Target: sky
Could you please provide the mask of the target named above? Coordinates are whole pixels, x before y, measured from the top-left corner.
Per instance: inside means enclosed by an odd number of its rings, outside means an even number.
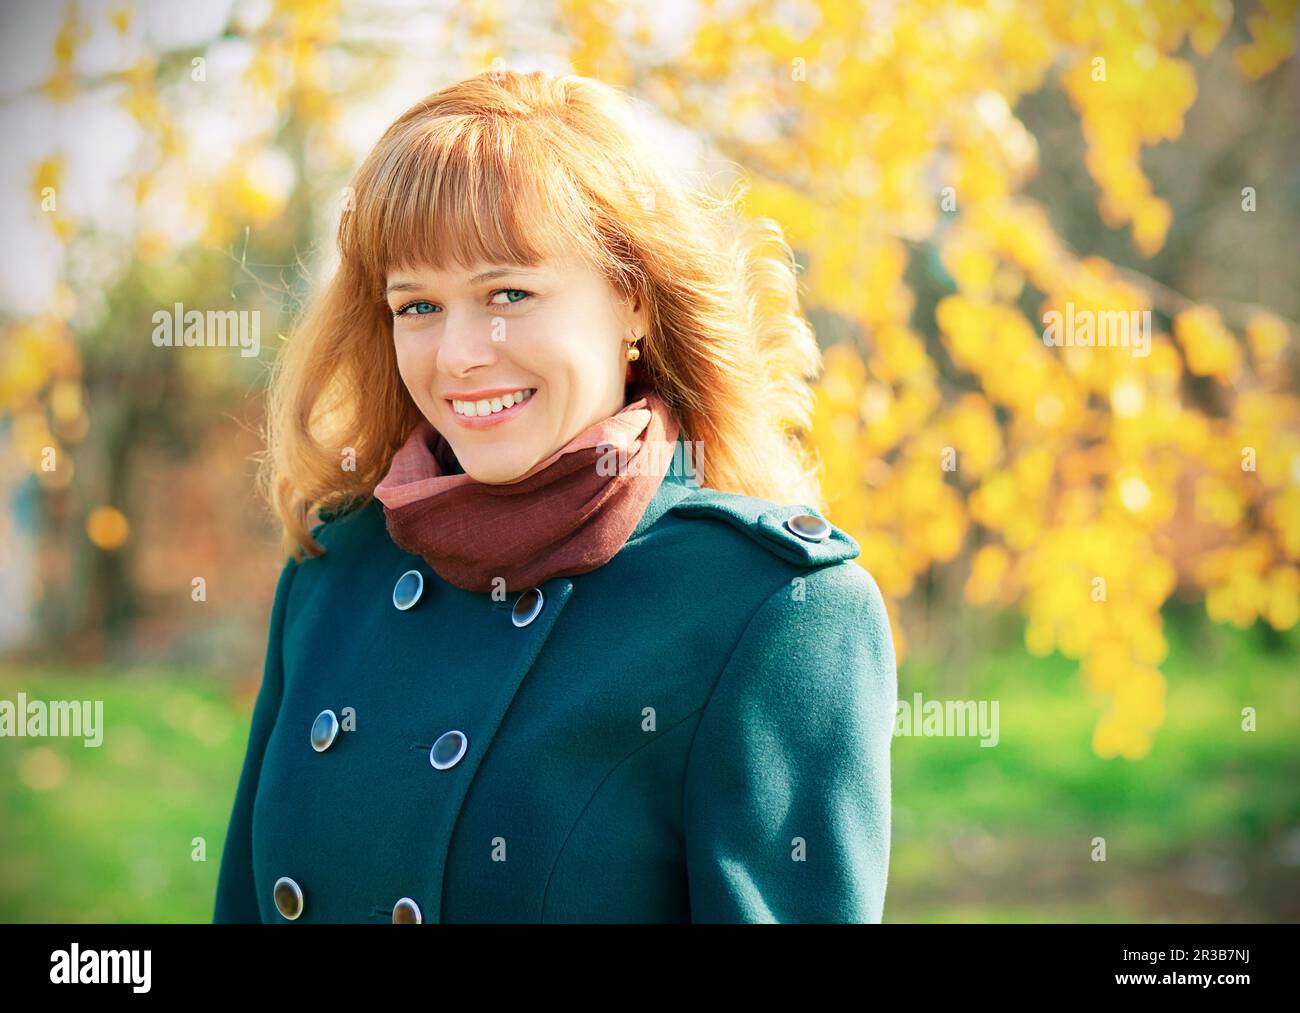
[[[55,306],[66,250],[53,233],[33,187],[34,166],[59,153],[65,165],[56,197],[60,210],[108,238],[99,248],[112,261],[97,274],[107,283],[115,270],[124,270],[133,232],[144,227],[163,231],[178,244],[198,238],[202,224],[201,208],[188,210],[185,195],[216,179],[241,147],[253,142],[261,151],[248,165],[261,188],[286,193],[295,185],[293,162],[263,140],[277,127],[274,105],[243,87],[239,80],[253,49],[241,38],[222,39],[205,46],[205,81],[176,83],[188,92],[163,99],[176,114],[188,148],[185,159],[152,178],[153,191],[145,205],[137,209],[128,180],[143,152],[144,135],[131,115],[118,105],[123,88],[107,77],[149,54],[206,44],[231,24],[254,30],[270,13],[269,0],[160,0],[134,4],[125,35],[112,22],[121,0],[77,3],[81,39],[76,50],[77,97],[70,103],[56,102],[38,90],[55,70],[54,44],[68,8],[62,3],[23,0],[5,5],[0,16],[0,123],[6,143],[0,147],[0,216],[6,235],[0,254],[0,313],[20,317],[36,316]],[[365,101],[343,102],[335,137],[358,164],[389,123],[417,99],[469,71],[428,58],[445,45],[446,3],[387,0],[345,6],[344,36],[392,48],[391,80]],[[547,33],[548,10],[531,1],[504,4],[506,68],[568,71],[562,52],[568,40]],[[645,0],[619,9],[617,16],[631,18],[634,6],[652,20],[654,45],[668,53],[689,37],[698,8],[692,0]],[[697,164],[703,153],[697,137],[683,128],[650,116],[644,126],[687,168]],[[79,293],[84,312],[94,312],[97,293]]]

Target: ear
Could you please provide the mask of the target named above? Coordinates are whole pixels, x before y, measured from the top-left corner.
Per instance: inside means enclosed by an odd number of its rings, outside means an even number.
[[[634,294],[626,303],[628,316],[629,334],[644,337],[649,327],[649,321],[648,302],[638,294]]]

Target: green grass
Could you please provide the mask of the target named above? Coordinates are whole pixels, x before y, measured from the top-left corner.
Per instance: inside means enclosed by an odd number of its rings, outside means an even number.
[[[30,699],[103,700],[104,739],[100,747],[86,747],[79,738],[0,738],[0,921],[210,921],[221,848],[242,758],[251,701],[237,708],[226,685],[190,672],[139,669],[86,672],[4,670],[0,670],[0,698],[14,701],[20,690]],[[206,861],[194,861],[195,837],[206,841]]]
[[[1294,637],[1265,645],[1258,633],[1199,629],[1179,639],[1163,669],[1169,684],[1166,718],[1150,755],[1141,761],[1103,760],[1091,753],[1090,739],[1099,712],[1068,660],[1036,659],[1011,646],[968,665],[909,662],[900,674],[900,698],[998,699],[1000,742],[984,749],[974,737],[898,737],[893,748],[894,829],[885,921],[984,922],[1063,921],[1297,921],[1300,913],[1300,686]],[[153,668],[77,671],[0,668],[0,699],[103,699],[107,731],[99,749],[64,738],[0,740],[0,921],[210,921],[222,843],[246,739],[253,685],[236,700],[227,684],[203,672]],[[1259,731],[1240,731],[1243,706],[1256,707]],[[1092,861],[1093,838],[1105,838],[1106,862]],[[206,861],[193,860],[194,838],[206,841]]]
[[[1096,757],[1090,739],[1101,705],[1091,700],[1072,663],[1059,657],[1040,659],[1013,650],[980,660],[962,675],[966,689],[952,690],[953,672],[932,664],[905,665],[900,676],[899,697],[999,700],[999,743],[987,749],[974,737],[896,737],[893,750],[894,828],[886,921],[1192,921],[1300,920],[1300,685],[1293,639],[1265,650],[1257,634],[1217,630],[1182,637],[1162,668],[1168,683],[1166,718],[1148,755],[1140,761]],[[1258,731],[1241,731],[1243,706],[1255,707]],[[1092,861],[1093,838],[1105,839],[1105,862]]]

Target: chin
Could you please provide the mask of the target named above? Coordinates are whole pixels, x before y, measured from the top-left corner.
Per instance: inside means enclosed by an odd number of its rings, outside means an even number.
[[[496,453],[488,452],[475,454],[468,460],[461,459],[461,465],[469,476],[479,482],[490,484],[502,484],[511,482],[517,479],[536,463],[536,458],[524,457],[511,453]]]

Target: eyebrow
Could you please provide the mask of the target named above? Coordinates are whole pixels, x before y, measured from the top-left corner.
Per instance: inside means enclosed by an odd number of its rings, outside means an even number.
[[[537,275],[540,271],[524,267],[502,267],[488,270],[475,275],[469,279],[468,284],[472,286],[494,278],[509,275]],[[386,294],[401,291],[417,290],[425,286],[415,281],[403,281],[387,285]]]

